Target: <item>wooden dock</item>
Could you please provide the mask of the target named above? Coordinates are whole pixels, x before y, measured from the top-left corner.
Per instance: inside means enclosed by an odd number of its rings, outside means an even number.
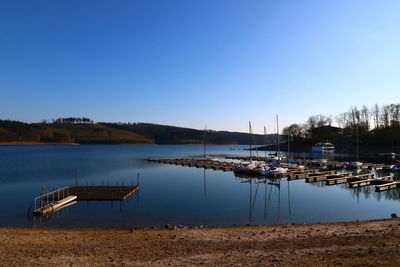
[[[133,186],[73,186],[69,188],[69,195],[73,195],[76,196],[78,201],[106,201],[123,200],[127,198],[139,189],[138,184]],[[57,195],[54,200],[58,200]]]
[[[325,174],[313,176],[307,177],[306,180],[307,183],[311,183],[315,182],[324,181],[328,179],[333,179],[338,178],[349,177],[353,175],[353,173],[351,172],[344,172],[346,173],[332,174]]]
[[[375,186],[375,191],[378,192],[384,191],[392,189],[400,188],[400,181],[386,181],[388,182],[378,185]]]
[[[69,205],[73,202],[80,201],[122,201],[126,199],[134,193],[139,190],[139,182],[136,185],[128,186],[121,185],[109,186],[100,185],[84,186],[77,185],[64,187],[48,193],[44,193],[34,199],[33,215],[45,215],[63,208]]]
[[[367,179],[362,179],[358,181],[355,181],[349,182],[349,188],[356,188],[371,185],[376,185],[385,184],[394,180],[393,176],[386,176],[382,177]]]
[[[376,191],[383,191],[396,188],[400,188],[400,182],[393,181],[393,177],[386,177],[374,178],[372,173],[367,174],[357,175],[352,172],[339,172],[345,169],[345,162],[328,160],[294,159],[306,168],[302,169],[289,169],[287,173],[281,176],[291,180],[304,179],[308,183],[326,181],[326,185],[330,185],[348,183],[350,188],[354,188],[369,185],[376,185]],[[214,160],[206,158],[159,158],[149,159],[149,161],[154,162],[200,168],[225,171],[233,171],[237,168],[246,166],[245,161],[257,161],[261,163],[274,162],[272,158],[267,158],[260,156],[255,156],[251,157],[243,155],[236,155],[234,156],[226,156],[225,159],[234,160],[237,162],[220,160]],[[385,164],[363,163],[362,169],[377,170],[389,170],[390,166]],[[259,177],[258,173],[253,174],[249,172],[243,177]],[[281,166],[285,166],[284,161]]]
[[[243,167],[244,165],[240,163],[222,161],[218,161],[209,159],[184,158],[183,158],[159,158],[155,159],[149,159],[149,161],[167,164],[181,165],[182,166],[201,168],[225,171],[232,171],[236,168],[239,167]]]
[[[288,172],[287,175],[288,180],[292,180],[303,179],[311,177],[327,175],[334,174],[337,172],[332,170],[330,171],[321,171],[318,169],[308,169],[303,171],[298,171]]]
[[[351,176],[334,178],[330,178],[326,179],[326,185],[332,185],[346,183],[356,181],[369,179],[374,177],[375,176],[371,173],[368,174],[356,175]]]

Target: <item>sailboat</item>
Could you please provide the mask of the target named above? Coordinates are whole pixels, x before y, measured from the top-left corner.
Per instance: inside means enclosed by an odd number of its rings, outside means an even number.
[[[249,163],[243,163],[243,165],[244,166],[235,168],[234,171],[237,174],[241,174],[259,176],[265,169],[265,165],[257,162],[258,163],[253,163],[252,156],[252,142],[256,143],[255,142],[252,131],[251,122],[249,122],[249,152],[250,156],[249,159]],[[258,153],[256,149],[256,151],[258,157]]]
[[[288,169],[297,171],[304,170],[304,166],[299,164],[299,162],[298,161],[290,160],[291,159],[290,154],[290,145],[291,137],[288,133],[287,137],[288,139],[288,149],[287,160],[286,165],[285,165]]]
[[[288,168],[287,168],[280,166],[281,161],[282,157],[280,157],[280,151],[279,136],[279,132],[278,115],[276,115],[277,129],[277,144],[278,148],[277,155],[277,160],[273,163],[268,165],[268,168],[262,171],[261,170],[261,175],[266,176],[272,176],[277,177],[275,176],[280,176],[287,173]]]
[[[206,126],[204,131],[203,140],[203,158],[200,158],[200,160],[214,161],[218,161],[218,159],[216,158],[211,158],[211,157],[206,155],[206,148],[207,144],[206,140],[207,126]]]
[[[356,168],[358,169],[362,167],[363,163],[359,161],[359,157],[358,140],[358,123],[356,126],[356,161],[353,161],[346,163],[345,167],[348,168]]]
[[[274,153],[274,154],[270,152],[270,153],[267,154],[267,149],[270,145],[269,139],[268,136],[265,125],[264,127],[264,158],[265,162],[269,162],[273,161],[278,160],[277,154]]]

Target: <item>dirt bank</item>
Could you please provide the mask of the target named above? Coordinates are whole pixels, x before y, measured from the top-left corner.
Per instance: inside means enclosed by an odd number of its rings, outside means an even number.
[[[372,266],[396,266],[400,261],[400,219],[389,219],[387,220],[340,223],[328,223],[301,225],[258,226],[218,228],[162,230],[144,229],[137,230],[123,229],[60,229],[0,228],[0,265],[5,266],[162,266],[171,265],[176,266],[189,265],[258,266],[262,265],[283,266],[331,266],[335,265]]]

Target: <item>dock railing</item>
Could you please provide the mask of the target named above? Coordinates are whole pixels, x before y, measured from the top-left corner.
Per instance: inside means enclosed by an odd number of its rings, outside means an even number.
[[[34,210],[38,209],[36,208],[41,208],[49,203],[49,201],[55,202],[53,201],[58,200],[59,200],[69,196],[69,188],[71,188],[71,186],[64,186],[64,187],[51,191],[52,192],[41,193],[40,196],[36,197],[34,200]],[[40,206],[37,205],[37,202],[39,201]],[[46,204],[43,203],[46,202]]]

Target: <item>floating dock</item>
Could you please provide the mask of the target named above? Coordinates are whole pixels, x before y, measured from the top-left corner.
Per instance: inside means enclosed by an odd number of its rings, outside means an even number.
[[[119,200],[123,200],[127,198],[139,189],[138,184],[133,186],[74,186],[69,188],[69,194],[76,196],[78,201],[100,201]]]
[[[376,192],[387,191],[385,190],[400,188],[400,182],[398,181],[386,181],[388,182],[378,185],[375,186],[375,190]]]
[[[126,199],[134,193],[139,190],[139,184],[129,186],[118,185],[114,186],[81,186],[77,185],[73,186],[67,186],[48,193],[44,193],[34,199],[33,215],[45,215],[53,212],[75,203],[78,201],[122,201]]]
[[[362,187],[370,185],[376,185],[385,184],[389,182],[393,182],[394,179],[393,176],[385,176],[383,177],[367,179],[362,179],[358,181],[355,181],[349,182],[349,188],[355,188]]]
[[[161,159],[149,159],[149,161],[167,164],[172,164],[184,166],[200,168],[217,170],[228,171],[233,171],[235,168],[244,166],[244,164],[232,162],[219,161],[208,159],[198,159],[192,158],[194,159],[184,158],[165,158]]]
[[[333,179],[342,178],[353,176],[353,173],[351,172],[344,172],[346,173],[334,174],[325,174],[308,177],[306,178],[306,182],[308,183],[312,183],[321,181],[325,181],[329,179]]]
[[[346,183],[356,181],[369,179],[374,177],[375,176],[371,173],[367,174],[357,175],[344,177],[334,178],[330,178],[326,179],[326,185],[332,185]]]

